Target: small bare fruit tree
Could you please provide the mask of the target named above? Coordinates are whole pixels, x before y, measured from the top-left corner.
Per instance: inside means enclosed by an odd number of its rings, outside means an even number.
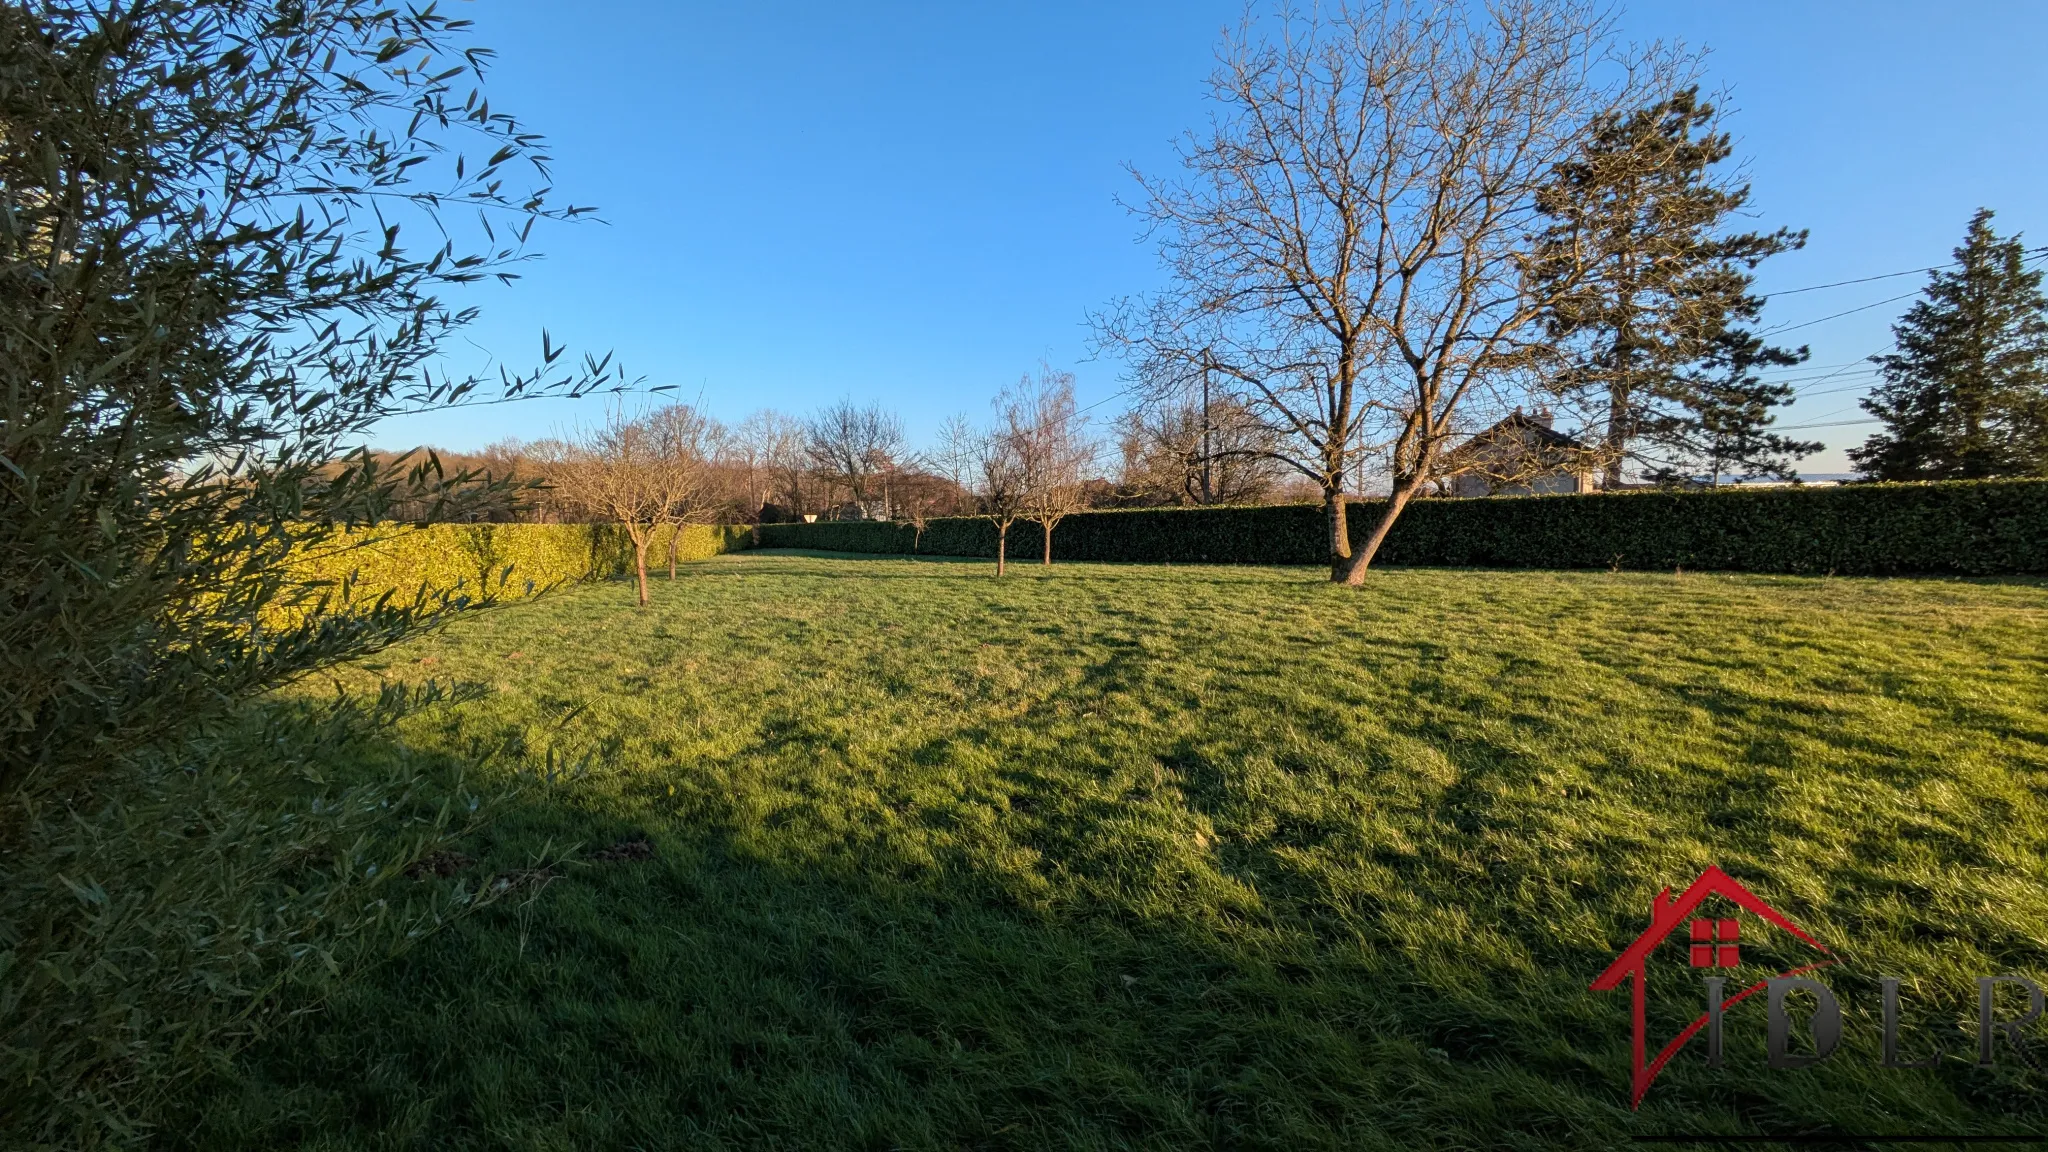
[[[926,457],[918,456],[906,461],[896,482],[894,496],[894,513],[913,528],[913,556],[920,550],[922,536],[927,529],[935,508],[953,486],[946,478],[928,474],[932,464]]]
[[[685,525],[704,521],[721,504],[713,487],[712,465],[724,435],[723,427],[690,405],[676,404],[657,409],[643,421],[649,439],[651,480],[661,506],[656,522],[669,526],[668,551],[668,576],[672,581],[676,575],[678,547]]]
[[[1085,487],[1100,450],[1090,435],[1086,418],[1076,405],[1073,374],[1043,366],[1036,377],[1027,376],[998,398],[1000,429],[1011,442],[1022,477],[1022,516],[1039,524],[1043,533],[1042,564],[1051,565],[1053,531],[1062,518],[1087,506]]]
[[[1500,409],[1527,388],[1547,307],[1591,273],[1581,268],[1536,287],[1529,275],[1532,237],[1541,227],[1538,197],[1559,164],[1578,155],[1592,124],[1682,80],[1690,66],[1668,52],[1623,50],[1599,0],[1474,0],[1468,4],[1390,0],[1251,20],[1225,44],[1210,90],[1219,108],[1211,129],[1186,139],[1179,180],[1139,178],[1147,195],[1135,210],[1158,236],[1173,288],[1097,318],[1100,341],[1128,357],[1139,381],[1175,381],[1204,370],[1281,439],[1278,458],[1319,485],[1325,502],[1332,579],[1357,584],[1407,502],[1428,483],[1473,397]],[[1362,546],[1354,553],[1346,520],[1346,487],[1364,452],[1384,455],[1392,490]]]
[[[941,429],[932,462],[942,474],[967,493],[977,515],[993,522],[998,534],[997,577],[1006,573],[1007,532],[1017,519],[1022,518],[1027,491],[1025,469],[1015,440],[1002,425],[992,430],[979,429],[964,415],[955,415]]]
[[[648,605],[647,556],[657,524],[663,520],[672,491],[666,480],[657,437],[646,421],[630,419],[623,412],[613,411],[604,424],[564,447],[561,459],[551,469],[564,500],[582,514],[622,526],[634,547],[638,606]]]

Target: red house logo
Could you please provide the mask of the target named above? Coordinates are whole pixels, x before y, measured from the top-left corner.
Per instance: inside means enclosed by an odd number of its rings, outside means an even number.
[[[1720,869],[1711,866],[1675,899],[1667,886],[1652,902],[1650,926],[1589,986],[1594,991],[1609,991],[1631,980],[1633,1016],[1631,1107],[1638,1107],[1650,1085],[1676,1052],[1711,1022],[1717,1026],[1711,1035],[1718,1041],[1720,1013],[1770,986],[1771,979],[1793,977],[1836,963],[1836,958],[1809,934]],[[1725,970],[1737,967],[1741,955],[1740,922],[1733,918],[1705,918],[1692,915],[1710,897],[1721,897],[1820,951],[1824,959],[1757,982],[1728,997],[1719,996],[1725,982],[1709,977],[1709,1008],[1647,1060],[1646,999],[1649,960],[1659,947],[1683,929],[1685,955],[1691,969]]]

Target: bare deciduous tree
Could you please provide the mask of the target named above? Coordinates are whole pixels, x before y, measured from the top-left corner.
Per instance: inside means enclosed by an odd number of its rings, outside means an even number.
[[[678,545],[685,525],[700,522],[719,506],[711,487],[711,464],[725,433],[720,425],[690,405],[676,404],[658,409],[643,420],[651,448],[650,479],[661,505],[655,522],[671,527],[668,542],[668,576],[672,581],[676,575]]]
[[[1074,397],[1072,374],[1043,366],[1035,378],[1028,375],[998,397],[999,433],[1009,440],[1021,474],[1023,516],[1040,524],[1043,534],[1042,564],[1052,563],[1052,535],[1057,524],[1068,515],[1087,506],[1085,486],[1099,452]]]
[[[1516,390],[1536,351],[1530,342],[1551,298],[1578,287],[1582,269],[1533,291],[1526,273],[1539,193],[1558,164],[1576,155],[1590,124],[1679,79],[1685,63],[1663,54],[1622,56],[1598,0],[1517,0],[1448,4],[1393,1],[1304,16],[1282,10],[1266,38],[1252,22],[1227,43],[1211,89],[1222,110],[1209,134],[1188,137],[1181,181],[1142,180],[1148,198],[1136,211],[1159,233],[1175,289],[1098,319],[1103,344],[1124,350],[1143,380],[1165,380],[1208,369],[1281,438],[1285,462],[1317,483],[1325,502],[1332,578],[1357,584],[1407,502],[1424,487],[1474,393]],[[1367,539],[1354,555],[1345,518],[1345,478],[1367,447],[1389,453],[1392,493]]]
[[[569,443],[555,437],[528,442],[505,440],[493,445],[490,450],[522,475],[534,477],[540,482],[540,488],[533,502],[536,520],[552,524],[574,522],[586,515],[580,502],[571,493],[564,474],[574,454]]]
[[[736,427],[729,443],[733,458],[747,473],[752,513],[760,514],[771,501],[782,504],[792,516],[815,510],[820,501],[814,500],[810,458],[806,450],[807,434],[803,422],[775,410],[761,410]]]
[[[1023,464],[1006,427],[988,431],[977,427],[964,415],[955,415],[942,427],[932,461],[939,471],[970,495],[977,515],[992,521],[998,533],[997,577],[1006,573],[1007,531],[1022,514],[1026,490]]]
[[[920,550],[922,536],[933,517],[958,514],[966,494],[935,459],[941,452],[917,457],[894,477],[892,494],[898,514],[913,527],[913,554]]]
[[[864,515],[878,482],[891,473],[904,452],[905,440],[901,419],[876,404],[859,409],[849,398],[820,411],[806,423],[806,450],[815,469],[829,484],[846,489],[850,500],[861,507]]]
[[[1228,390],[1219,390],[1204,372],[1178,389],[1170,386],[1153,388],[1118,421],[1122,462],[1119,484],[1121,498],[1137,502],[1206,505],[1257,503],[1269,498],[1279,483],[1284,466],[1278,460],[1281,438]]]
[[[549,463],[550,472],[565,501],[584,514],[621,525],[634,547],[638,605],[645,608],[649,601],[646,557],[656,526],[664,515],[669,495],[660,464],[660,454],[655,435],[645,422],[628,418],[623,412],[613,411],[603,425],[561,448],[559,458]]]

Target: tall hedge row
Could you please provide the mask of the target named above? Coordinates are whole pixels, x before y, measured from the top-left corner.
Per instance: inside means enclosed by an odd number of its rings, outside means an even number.
[[[1394,565],[1558,568],[1694,569],[1786,573],[1991,575],[2048,572],[2048,480],[1628,492],[1579,495],[1418,500],[1403,513],[1379,560]],[[1323,510],[1318,505],[1113,511],[1076,514],[1062,521],[1054,533],[1054,560],[1320,565],[1326,562]],[[913,532],[906,524],[818,523],[760,526],[757,546],[879,553],[909,553]],[[982,519],[932,521],[917,550],[924,554],[993,557],[995,529]],[[1011,559],[1032,560],[1040,556],[1040,529],[1025,521],[1011,531]],[[1379,511],[1379,501],[1363,501],[1348,509],[1353,545],[1362,542]]]
[[[408,597],[423,584],[436,592],[482,584],[498,588],[498,574],[511,568],[502,588],[505,596],[518,599],[555,584],[621,575],[631,571],[633,550],[623,530],[613,525],[534,524],[438,524],[421,526],[379,526],[339,532],[304,550],[292,563],[294,576],[306,581],[338,582],[353,576],[355,596],[374,596],[390,589]],[[693,560],[752,547],[753,527],[688,525],[682,528],[677,559]],[[659,529],[649,555],[650,570],[666,564],[670,528]]]

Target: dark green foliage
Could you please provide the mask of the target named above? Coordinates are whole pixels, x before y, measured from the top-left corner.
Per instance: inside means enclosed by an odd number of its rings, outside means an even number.
[[[1386,562],[1397,565],[1533,568],[1687,569],[1856,575],[1943,573],[1978,575],[2048,572],[2048,482],[2011,482],[1649,491],[1592,495],[1413,501],[1382,551]],[[1055,531],[1055,556],[1065,560],[1306,565],[1326,563],[1323,510],[1310,504],[1266,507],[1111,511],[1075,514]],[[758,546],[888,554],[908,554],[911,531],[906,525],[879,523],[762,525]],[[995,533],[983,520],[948,519],[931,521],[919,550],[926,555],[994,556]],[[1348,518],[1356,542],[1369,529],[1377,512],[1375,502],[1363,502]]]
[[[1645,471],[1661,483],[1702,473],[1718,484],[1722,476],[1794,476],[1793,460],[1820,451],[1825,446],[1819,441],[1799,441],[1769,430],[1776,418],[1770,409],[1792,403],[1796,396],[1795,385],[1763,380],[1760,370],[1797,365],[1809,358],[1805,347],[1794,353],[1766,344],[1760,336],[1739,327],[1727,327],[1714,339],[1702,361],[1672,381],[1668,393],[1683,411],[1662,417],[1649,428],[1651,438],[1663,447],[1662,460]]]
[[[489,55],[461,44],[466,23],[428,7],[402,10],[363,0],[149,0],[123,5],[42,0],[0,6],[0,789],[38,778],[59,789],[279,682],[402,635],[449,605],[402,602],[308,614],[291,634],[257,629],[290,590],[279,562],[330,524],[375,520],[395,495],[433,489],[457,505],[483,488],[426,460],[408,477],[359,447],[379,419],[401,412],[615,382],[608,364],[570,368],[549,345],[540,372],[479,381],[429,370],[442,342],[474,317],[443,295],[480,278],[513,276],[535,220],[576,214],[549,206],[541,140],[483,98],[478,69]]]
[[[1752,293],[1753,270],[1764,258],[1804,246],[1805,232],[1722,233],[1723,222],[1746,206],[1750,190],[1715,171],[1733,155],[1731,137],[1718,129],[1718,112],[1691,87],[1625,116],[1606,116],[1594,125],[1581,156],[1559,167],[1539,201],[1550,223],[1539,239],[1534,274],[1539,285],[1574,281],[1589,253],[1598,270],[1550,306],[1545,325],[1567,360],[1552,382],[1564,398],[1587,401],[1611,487],[1631,462],[1648,472],[1785,473],[1793,458],[1821,448],[1766,432],[1771,408],[1791,401],[1790,388],[1760,382],[1752,370],[1800,364],[1808,354],[1769,346],[1745,328],[1758,320],[1764,299]]]
[[[179,1098],[275,1021],[263,1010],[287,989],[310,1001],[333,990],[337,978],[399,952],[439,925],[477,906],[476,883],[422,884],[405,871],[478,825],[487,801],[463,789],[453,760],[390,745],[383,729],[401,714],[449,704],[450,693],[430,685],[317,704],[266,705],[212,734],[139,754],[85,806],[21,798],[5,812],[5,852],[0,852],[0,1147],[13,1148],[156,1147]]]
[[[2041,292],[2042,271],[2025,269],[2026,256],[2018,238],[2000,239],[1990,227],[1991,211],[1979,210],[1955,256],[1959,268],[1934,272],[1924,295],[1893,328],[1898,351],[1874,358],[1885,380],[1861,405],[1888,426],[1849,455],[1868,473],[1882,480],[1926,480],[2048,475],[2048,300]]]
[[[437,10],[357,0],[34,0],[0,4],[0,1147],[139,1145],[153,1140],[167,1096],[260,1029],[281,985],[349,970],[438,917],[406,911],[423,890],[392,875],[449,829],[458,795],[443,775],[416,764],[313,763],[373,716],[339,704],[334,725],[300,718],[248,732],[247,701],[330,663],[374,650],[489,596],[503,571],[494,538],[448,559],[465,583],[417,595],[420,572],[399,573],[405,593],[351,597],[345,583],[306,582],[293,563],[332,543],[332,527],[384,520],[398,497],[432,519],[503,510],[504,485],[445,471],[433,457],[396,467],[360,446],[384,417],[478,399],[618,386],[609,360],[572,366],[544,336],[541,370],[481,379],[442,375],[434,357],[475,313],[447,297],[484,278],[513,278],[532,224],[579,214],[552,206],[541,139],[490,103],[479,86],[488,51],[463,43],[467,22]]]
[[[883,521],[758,524],[755,536],[763,547],[808,549],[876,554],[982,555],[978,542],[979,534],[972,531],[973,525],[988,525],[978,517],[940,518],[929,522],[922,542],[917,542],[914,526],[906,522]],[[992,526],[988,526],[986,555],[993,557],[996,537]],[[941,530],[947,547],[935,547],[936,532]],[[963,548],[966,541],[978,541]]]

